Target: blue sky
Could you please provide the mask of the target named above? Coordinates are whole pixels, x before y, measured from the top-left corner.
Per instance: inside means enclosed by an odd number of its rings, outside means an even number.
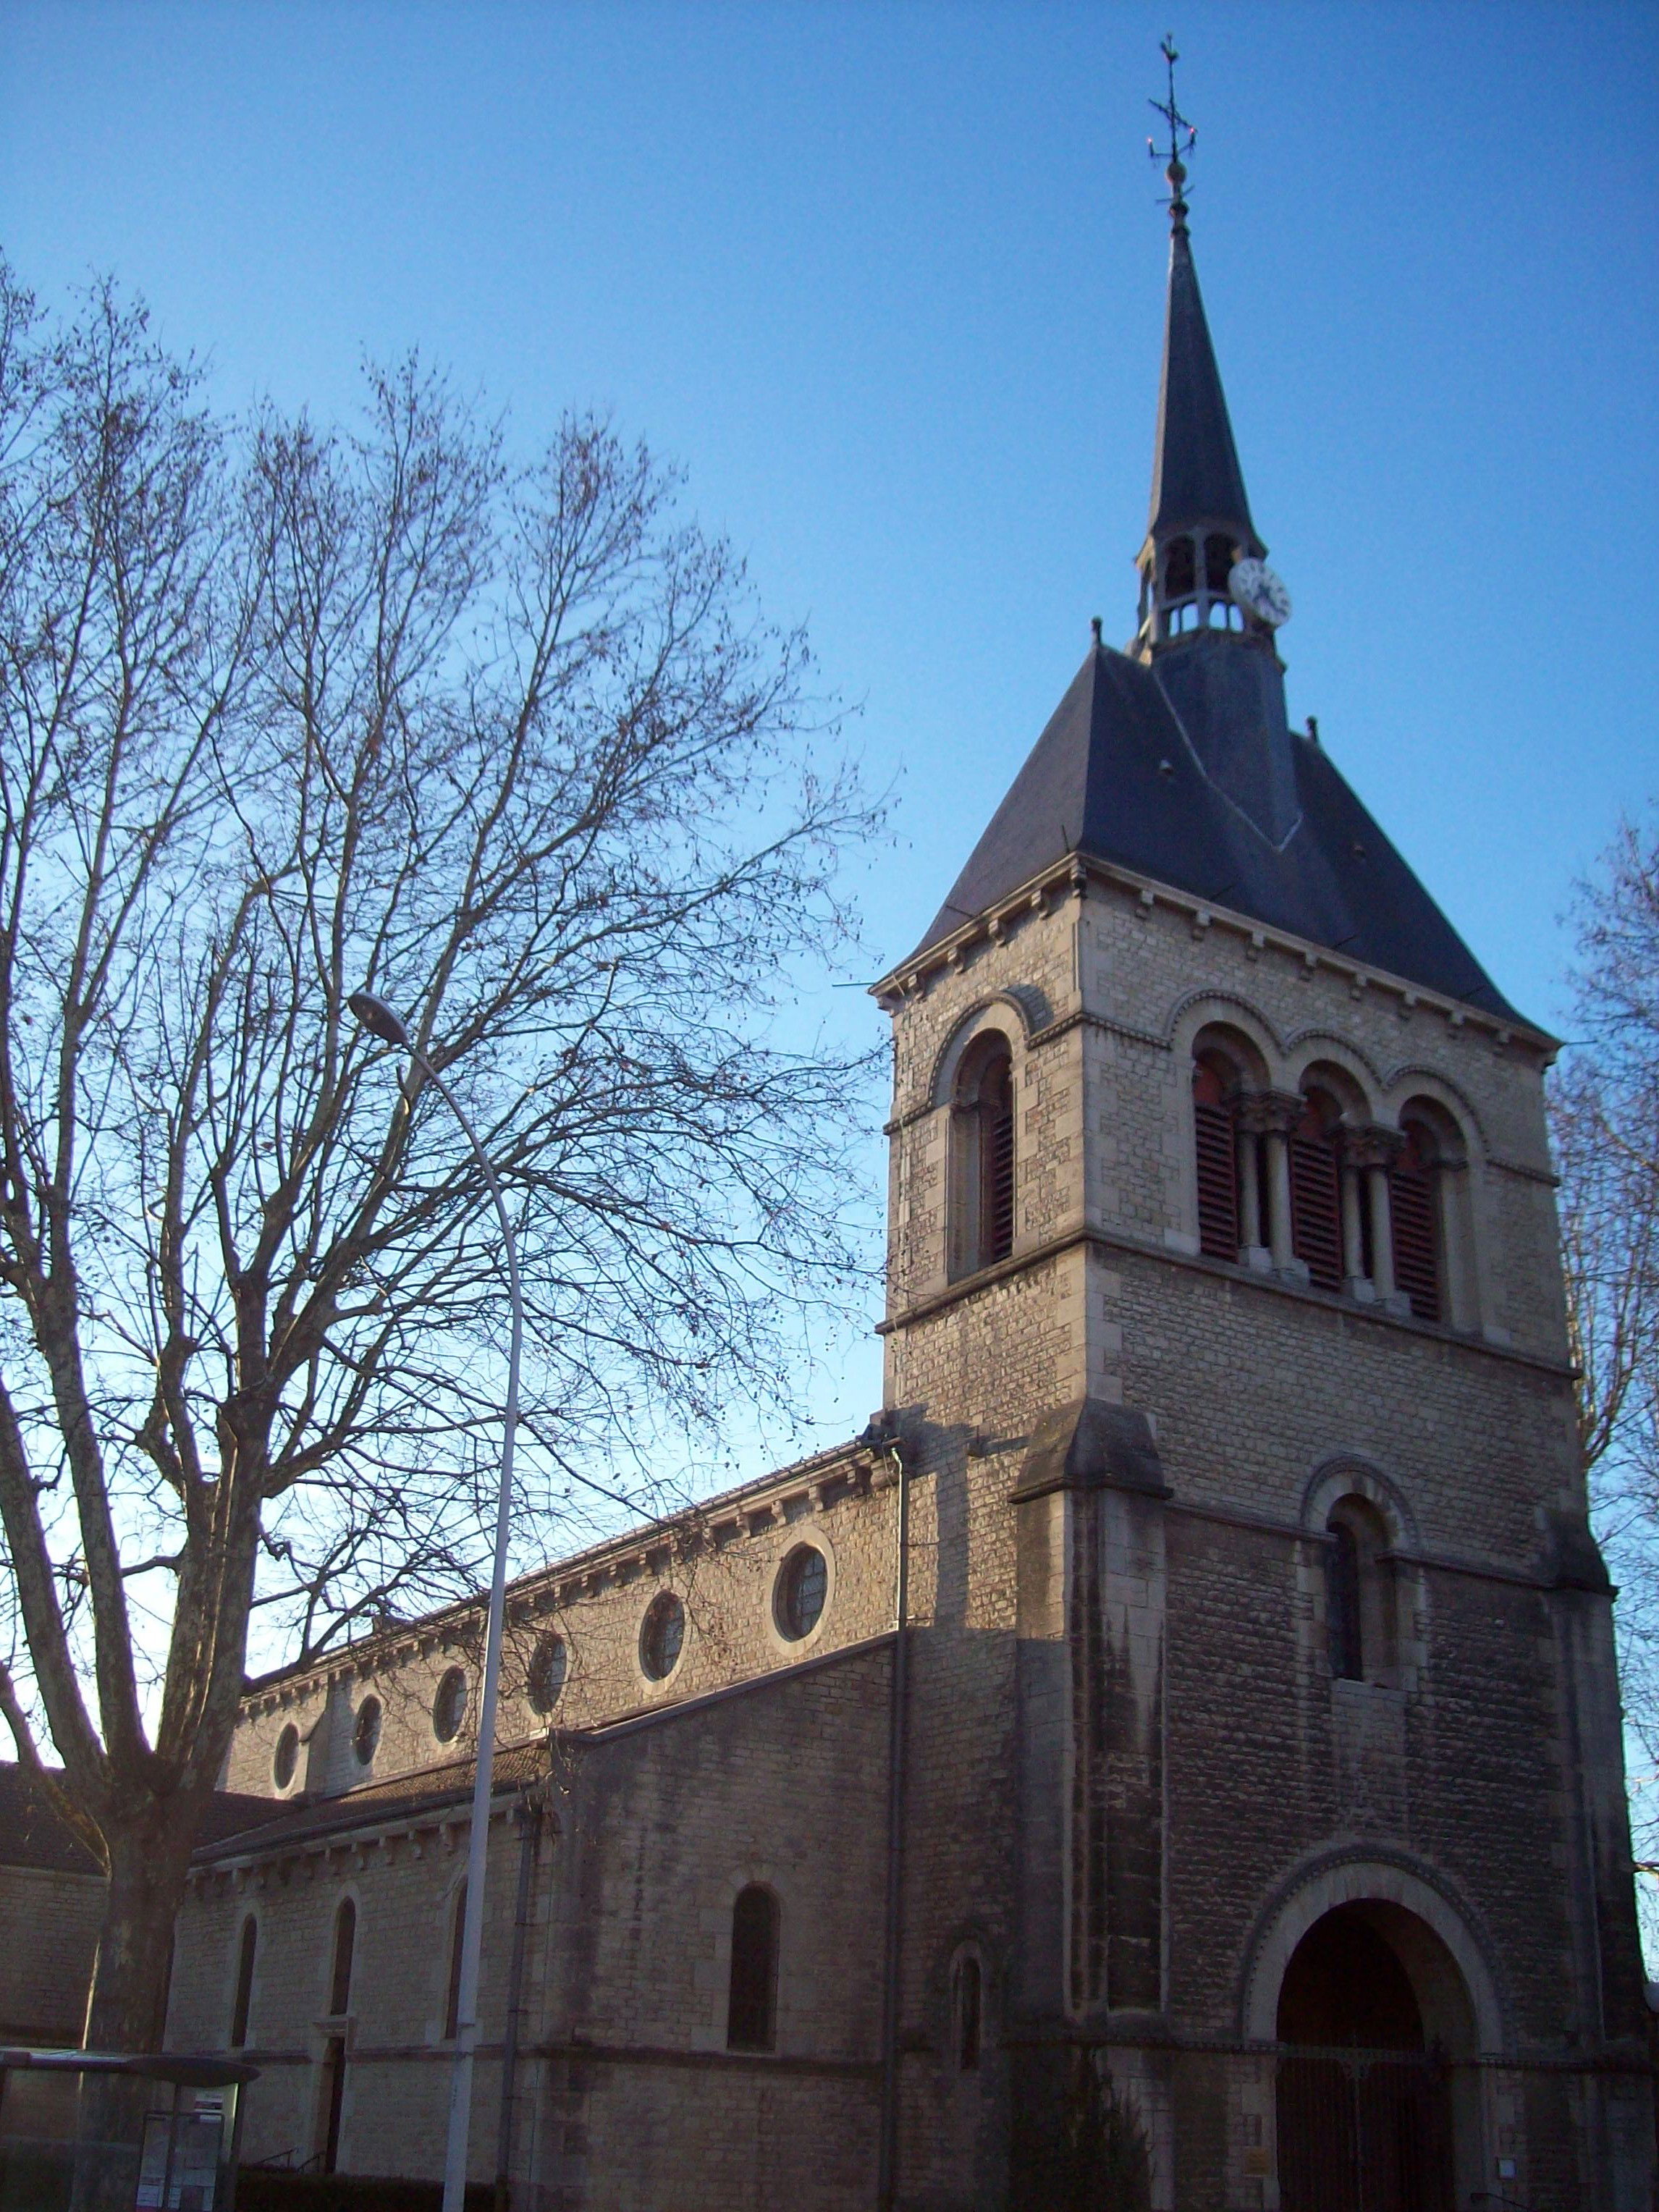
[[[861,707],[856,737],[878,781],[896,775],[898,843],[864,873],[872,972],[915,940],[1083,655],[1091,614],[1127,637],[1147,494],[1165,257],[1164,222],[1144,144],[1170,21],[1183,52],[1181,100],[1200,129],[1191,191],[1195,250],[1256,520],[1297,604],[1283,641],[1293,715],[1317,714],[1324,742],[1512,1000],[1546,1022],[1561,1019],[1562,908],[1619,817],[1658,790],[1650,623],[1655,620],[1659,11],[1604,5],[938,5],[315,6],[91,4],[0,5],[0,243],[48,301],[105,270],[146,294],[166,338],[210,356],[219,398],[350,409],[360,359],[420,345],[538,440],[567,404],[595,404],[684,465],[697,510],[743,546],[769,610],[810,623],[825,682]],[[833,1436],[877,1401],[879,1365],[870,1345],[832,1348],[807,1409]],[[877,1032],[874,1008],[848,992],[823,999],[835,1022]]]

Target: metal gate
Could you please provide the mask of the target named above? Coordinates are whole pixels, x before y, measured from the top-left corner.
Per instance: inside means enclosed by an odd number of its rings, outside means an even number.
[[[1453,2137],[1449,2074],[1438,2056],[1396,2051],[1303,2050],[1288,2051],[1279,2062],[1277,2093],[1278,2162],[1282,2212],[1455,2212]]]

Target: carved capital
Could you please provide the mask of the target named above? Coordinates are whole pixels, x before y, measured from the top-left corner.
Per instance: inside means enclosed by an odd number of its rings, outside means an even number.
[[[1396,1127],[1374,1123],[1344,1128],[1342,1142],[1345,1159],[1356,1168],[1391,1167],[1407,1142],[1403,1133]]]
[[[1299,1122],[1307,1109],[1307,1101],[1298,1094],[1272,1091],[1239,1093],[1237,1102],[1238,1127],[1249,1134],[1289,1133]]]

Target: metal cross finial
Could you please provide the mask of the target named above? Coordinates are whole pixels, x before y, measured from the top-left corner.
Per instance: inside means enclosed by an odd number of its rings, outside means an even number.
[[[1165,173],[1171,188],[1170,204],[1173,228],[1182,230],[1188,207],[1182,192],[1188,173],[1182,156],[1190,153],[1195,141],[1196,129],[1181,112],[1176,100],[1175,67],[1179,57],[1171,33],[1167,34],[1159,49],[1166,61],[1168,77],[1166,101],[1149,100],[1149,105],[1165,119],[1169,132],[1169,152]],[[1152,138],[1148,139],[1149,155],[1155,161],[1159,158],[1159,149]]]

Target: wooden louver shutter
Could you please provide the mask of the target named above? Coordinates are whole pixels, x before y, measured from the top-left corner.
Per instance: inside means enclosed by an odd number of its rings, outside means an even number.
[[[1220,1079],[1212,1069],[1200,1064],[1194,1071],[1194,1103],[1200,1248],[1206,1255],[1237,1261],[1240,1245],[1235,1117],[1224,1097]]]
[[[1434,1189],[1431,1173],[1417,1130],[1407,1127],[1407,1144],[1390,1170],[1389,1190],[1396,1287],[1408,1297],[1413,1316],[1436,1322],[1442,1317]]]
[[[1311,1105],[1289,1140],[1292,1250],[1308,1267],[1312,1283],[1323,1290],[1340,1291],[1342,1276],[1340,1175],[1334,1143],[1316,1108]]]
[[[1011,1064],[1005,1060],[986,1071],[981,1115],[982,1193],[982,1265],[989,1265],[1008,1257],[1012,1249],[1014,1211],[1014,1119]]]

